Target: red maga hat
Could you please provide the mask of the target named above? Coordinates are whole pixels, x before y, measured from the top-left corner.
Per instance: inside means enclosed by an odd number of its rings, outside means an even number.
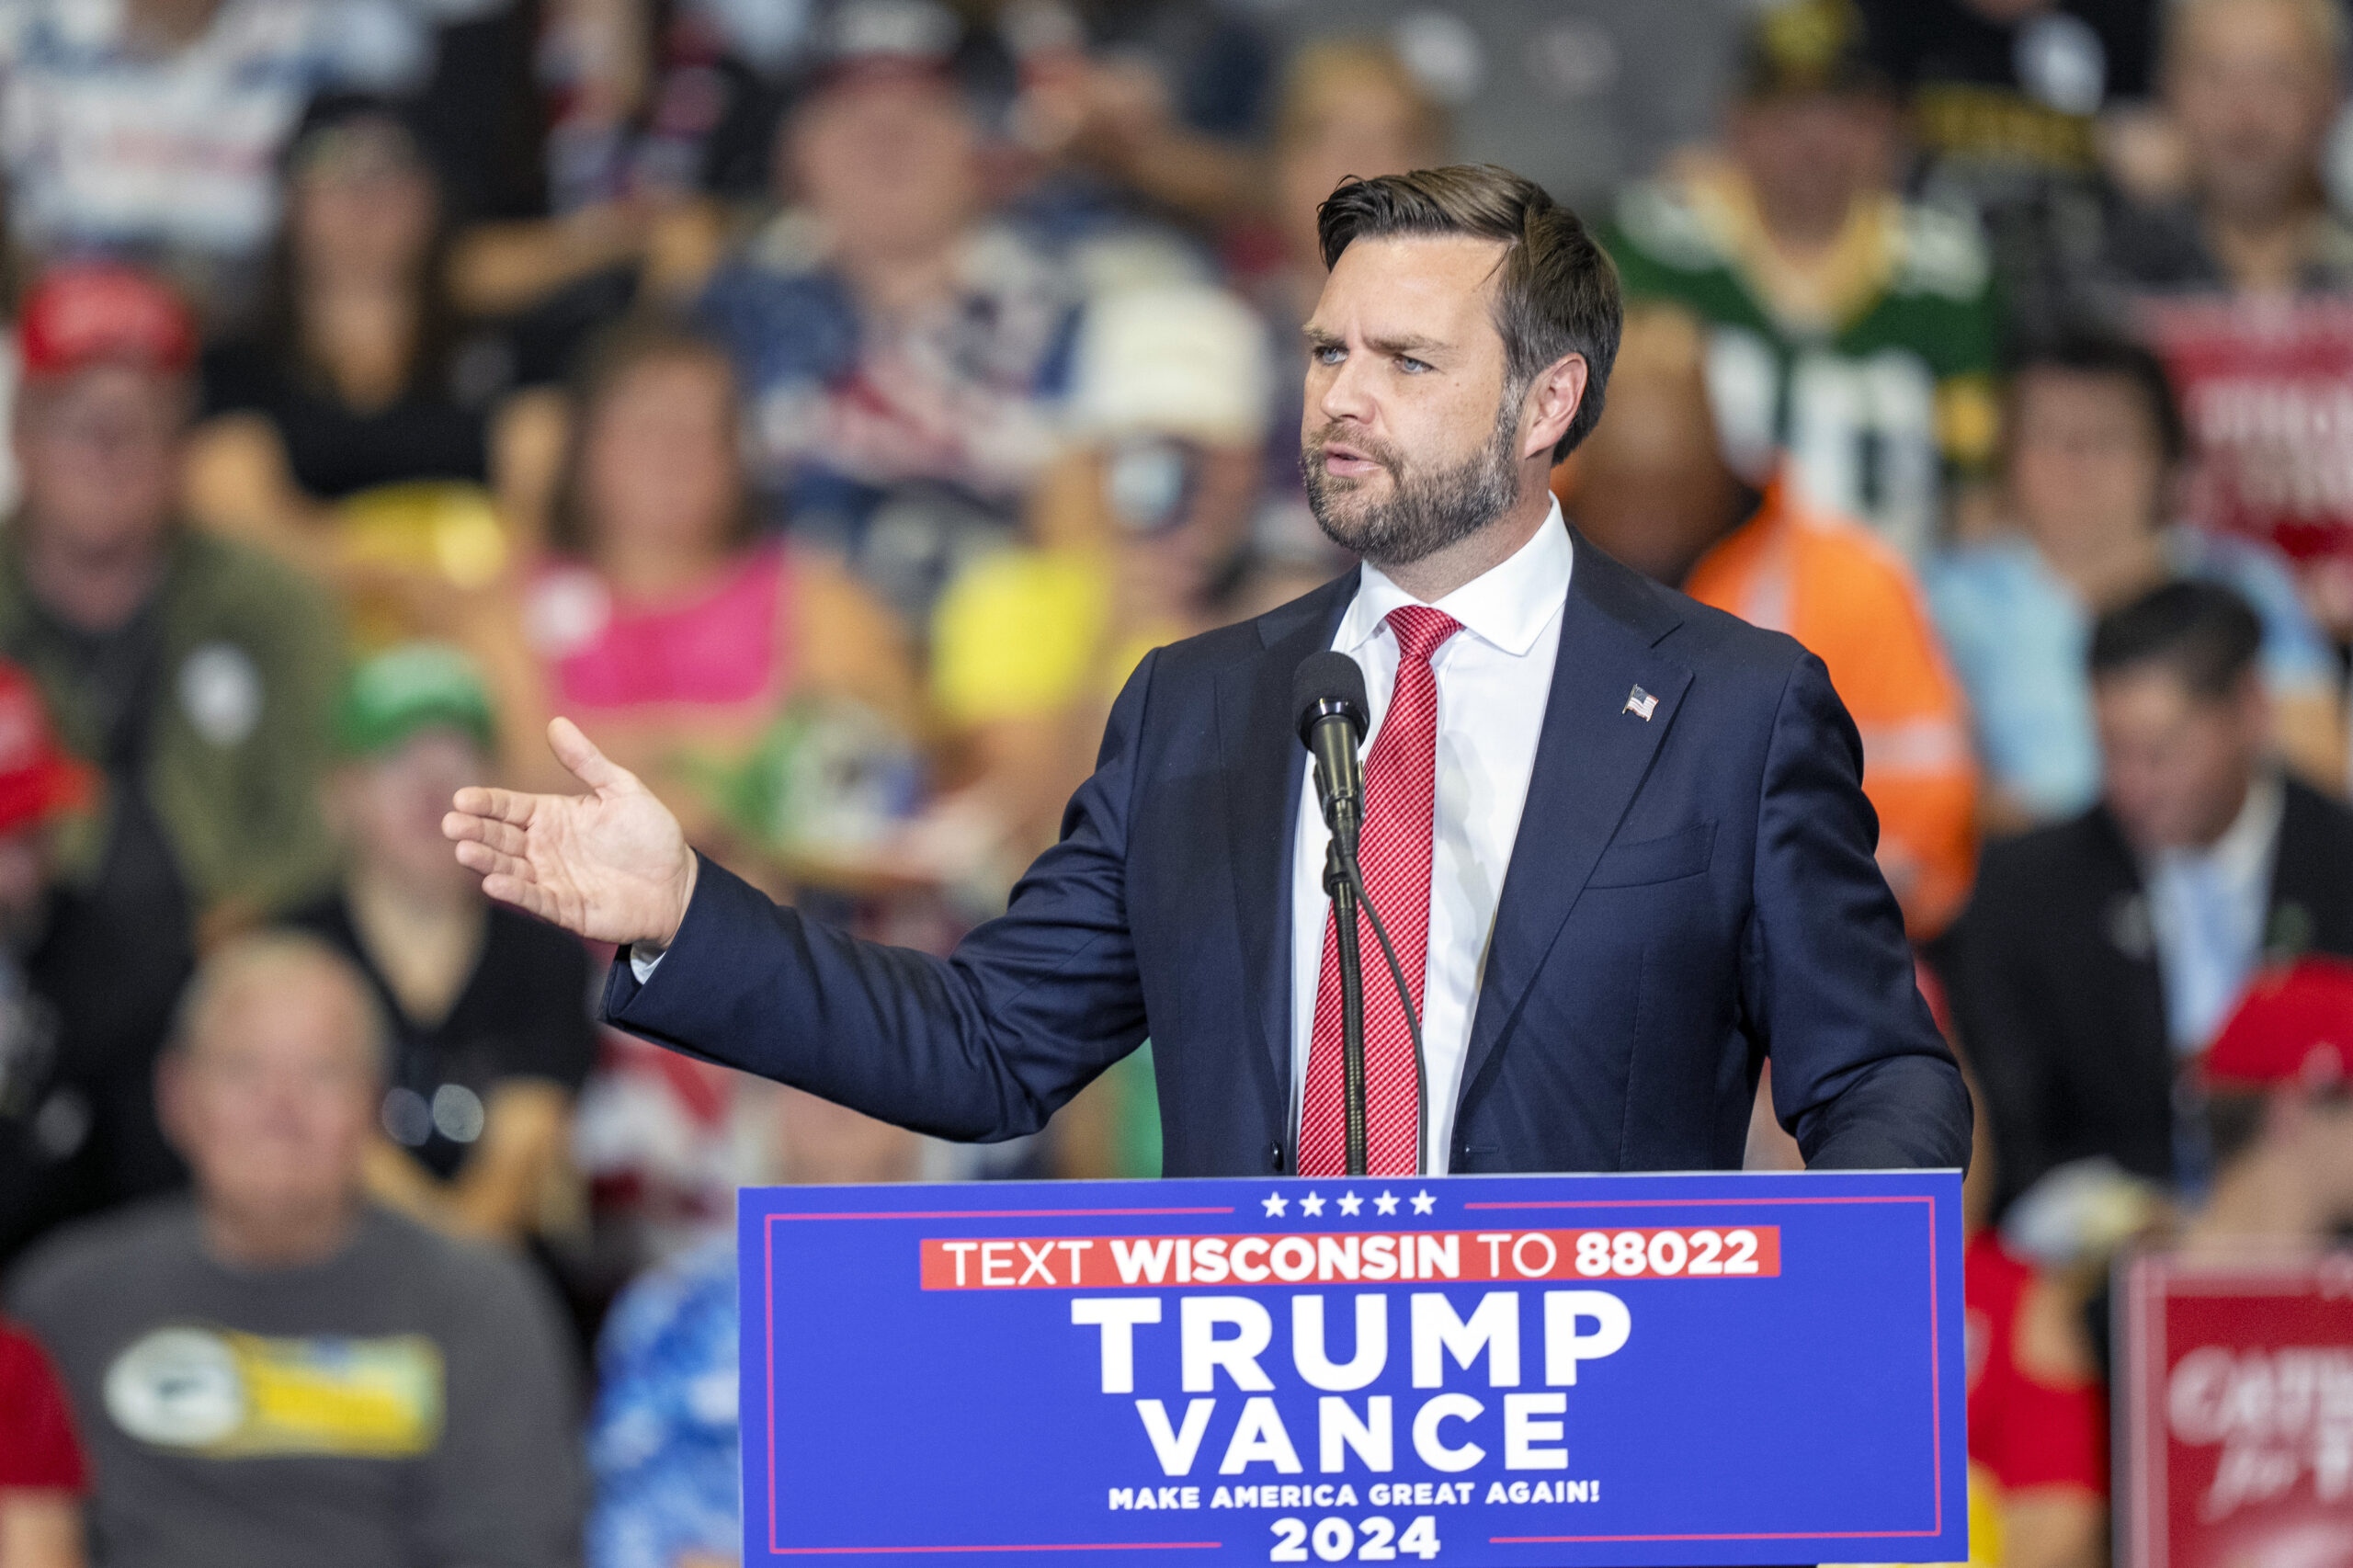
[[[152,276],[133,267],[106,260],[63,263],[45,273],[24,300],[18,318],[18,338],[25,373],[28,378],[59,377],[101,362],[136,363],[171,374],[184,373],[194,364],[198,336],[191,314],[176,294]]]
[[[2294,1083],[2318,1088],[2341,1083],[2353,1074],[2353,962],[2333,958],[2309,957],[2261,972],[2252,983],[2204,1059],[2204,1075],[2211,1087],[2260,1090]]]

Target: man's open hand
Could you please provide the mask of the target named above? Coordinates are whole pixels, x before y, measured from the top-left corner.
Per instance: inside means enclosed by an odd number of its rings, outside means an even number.
[[[555,756],[590,790],[585,795],[537,795],[488,788],[460,790],[442,826],[462,865],[483,874],[484,893],[593,940],[664,949],[675,938],[695,885],[697,863],[676,818],[634,776],[605,757],[571,721],[558,717],[548,728]]]

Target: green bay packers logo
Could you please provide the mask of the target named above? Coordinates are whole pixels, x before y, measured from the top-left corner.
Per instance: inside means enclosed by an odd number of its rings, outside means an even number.
[[[404,1459],[430,1451],[438,1439],[443,1412],[443,1363],[437,1346],[423,1335],[271,1337],[199,1326],[176,1325],[151,1331],[126,1348],[108,1368],[102,1389],[107,1413],[126,1434],[154,1446],[223,1458],[301,1454]]]

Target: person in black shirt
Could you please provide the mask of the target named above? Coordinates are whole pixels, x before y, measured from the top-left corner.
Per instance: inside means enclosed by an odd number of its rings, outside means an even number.
[[[337,742],[346,759],[332,786],[331,808],[347,845],[349,864],[339,891],[292,922],[350,956],[369,980],[392,1023],[394,1054],[367,1176],[373,1197],[448,1232],[519,1242],[540,1232],[568,1194],[567,1137],[573,1096],[588,1071],[594,1049],[588,953],[571,936],[489,902],[444,850],[438,824],[453,790],[485,767],[494,727],[481,679],[460,653],[440,645],[413,642],[376,655],[356,669],[337,714]]]
[[[192,505],[208,526],[271,549],[349,593],[383,592],[390,568],[468,587],[494,576],[504,553],[485,490],[493,479],[494,425],[504,413],[511,361],[496,336],[463,333],[445,288],[447,230],[438,179],[407,118],[393,106],[364,97],[324,100],[290,147],[285,188],[286,213],[260,324],[252,335],[210,346],[202,360],[202,415],[190,470]],[[394,516],[393,528],[354,536],[354,498],[377,498],[388,486],[433,485],[441,506],[415,505]],[[453,556],[436,528],[486,529],[489,538]],[[469,523],[448,524],[451,486],[462,486]]]
[[[1868,52],[1908,103],[1919,163],[1914,194],[1937,204],[1973,212],[1984,222],[2008,310],[2026,335],[2047,335],[2080,308],[2082,290],[2097,271],[2101,237],[2117,214],[2112,175],[2131,173],[2133,150],[2147,143],[2157,118],[2149,106],[2160,7],[2155,0],[1857,0],[1865,20]]]
[[[2146,97],[2150,90],[2159,8],[2149,0],[1860,0],[1872,55],[1887,75],[1912,95],[1925,152],[1990,165],[2086,170],[2098,159],[2097,119],[2104,113]]]
[[[14,665],[0,659],[0,1271],[21,1247],[49,1225],[95,1203],[87,1150],[95,1087],[83,1074],[60,1070],[60,1012],[55,1001],[28,973],[26,960],[50,921],[54,901],[56,838],[90,802],[96,782],[91,769],[63,754],[32,679]]]

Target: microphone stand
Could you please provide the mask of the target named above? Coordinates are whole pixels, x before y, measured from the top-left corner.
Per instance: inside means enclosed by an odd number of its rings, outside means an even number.
[[[1421,1025],[1413,994],[1384,925],[1364,883],[1357,852],[1359,835],[1359,802],[1346,794],[1335,794],[1327,818],[1330,833],[1324,885],[1331,902],[1341,991],[1343,1090],[1346,1173],[1352,1177],[1368,1175],[1367,1124],[1361,949],[1356,917],[1359,906],[1371,925],[1408,1025],[1416,1077],[1416,1175],[1428,1172],[1427,1065]]]

